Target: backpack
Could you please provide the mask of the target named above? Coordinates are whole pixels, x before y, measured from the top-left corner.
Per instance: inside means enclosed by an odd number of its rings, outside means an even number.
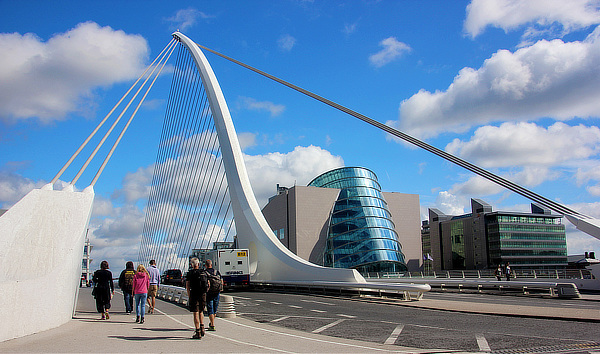
[[[135,273],[135,271],[131,270],[126,270],[124,276],[124,280],[123,289],[128,290],[129,290],[133,288],[133,281]]]
[[[210,294],[215,294],[220,293],[223,289],[223,281],[219,273],[213,271],[214,274],[212,274],[207,271],[206,273],[207,275],[210,286],[208,292]]]

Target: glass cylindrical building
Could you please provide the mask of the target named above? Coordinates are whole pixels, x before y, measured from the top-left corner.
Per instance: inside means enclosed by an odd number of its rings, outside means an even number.
[[[344,167],[327,172],[310,181],[309,186],[341,189],[340,193],[332,211],[327,240],[324,252],[324,265],[329,267],[342,268],[353,268],[362,273],[375,272],[402,272],[407,270],[401,245],[386,203],[381,192],[381,188],[374,173],[368,169],[357,167]]]

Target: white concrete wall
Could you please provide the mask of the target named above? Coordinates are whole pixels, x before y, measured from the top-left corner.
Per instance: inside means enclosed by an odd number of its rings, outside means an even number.
[[[37,189],[32,191],[0,217],[0,322],[0,341],[22,336],[53,328],[65,323],[72,318],[81,272],[82,257],[86,231],[91,213],[94,196],[93,191],[77,192],[58,191]]]

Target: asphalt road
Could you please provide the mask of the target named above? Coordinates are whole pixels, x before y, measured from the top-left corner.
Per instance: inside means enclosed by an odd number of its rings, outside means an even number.
[[[520,353],[600,353],[600,331],[597,323],[473,314],[416,308],[365,301],[354,301],[349,299],[288,294],[249,292],[234,293],[237,314],[255,321],[329,336],[428,349],[440,348],[445,350]],[[555,307],[558,312],[562,306],[589,306],[591,311],[599,311],[599,304],[595,302],[532,298],[522,298],[469,294],[439,294],[439,296],[461,296],[464,301],[524,301],[530,305]]]

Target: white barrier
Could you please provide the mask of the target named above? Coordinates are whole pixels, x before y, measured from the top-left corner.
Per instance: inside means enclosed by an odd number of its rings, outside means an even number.
[[[0,289],[2,289],[2,300],[0,304],[0,318],[3,323],[0,327],[0,341],[23,336],[60,326],[72,318],[80,281],[84,242],[94,196],[93,190],[89,189],[83,192],[56,191],[46,188],[33,190],[0,217]]]

